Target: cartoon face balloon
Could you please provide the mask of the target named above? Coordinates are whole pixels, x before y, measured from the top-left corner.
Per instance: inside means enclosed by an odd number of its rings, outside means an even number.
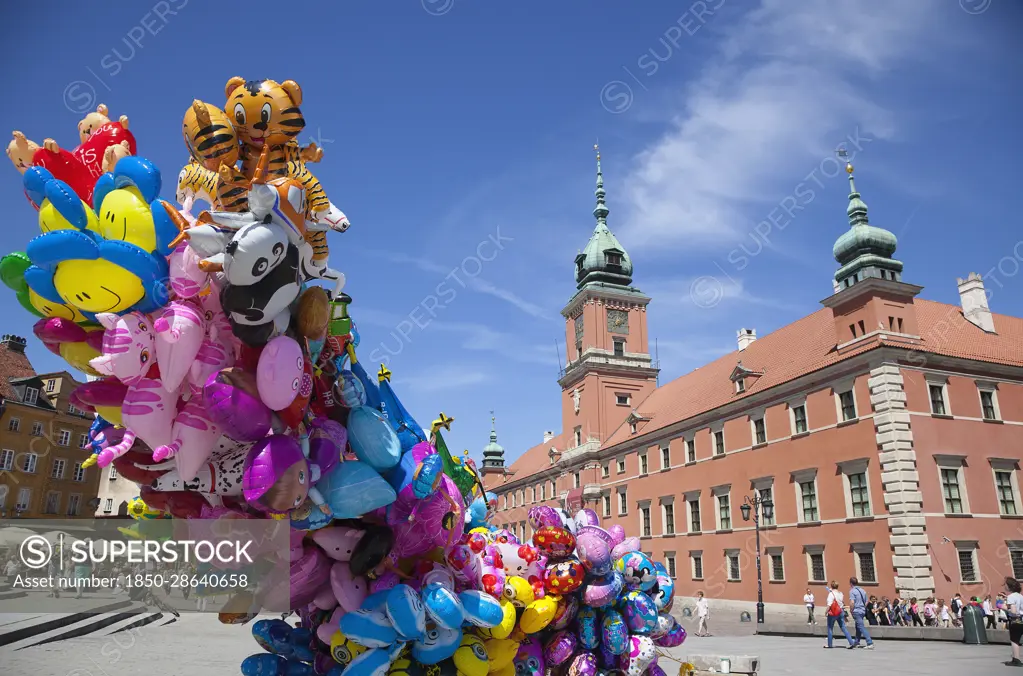
[[[609,652],[615,655],[621,655],[627,649],[628,643],[629,633],[622,615],[613,609],[608,609],[604,614],[602,625],[602,645],[606,646]]]
[[[445,629],[431,622],[427,624],[425,634],[423,638],[413,643],[412,654],[417,661],[429,665],[436,664],[453,656],[462,641],[462,632],[461,628],[453,629]]]
[[[666,574],[657,573],[656,582],[654,589],[650,593],[652,600],[659,611],[664,611],[670,608],[674,597],[675,584],[673,579]]]
[[[631,589],[637,589],[641,591],[646,591],[651,589],[657,581],[655,568],[651,560],[644,554],[640,552],[627,552],[615,562],[615,569],[623,576],[626,586]]]
[[[569,559],[555,563],[548,564],[544,584],[548,593],[556,595],[569,594],[576,591],[583,585],[585,578],[585,570],[580,561],[574,557]]]
[[[535,638],[530,638],[521,644],[514,661],[516,676],[543,676],[545,673],[545,661],[541,644]]]
[[[456,650],[453,658],[458,671],[466,676],[486,676],[488,669],[488,654],[483,640],[471,634],[465,634],[462,639],[459,646]]]
[[[623,664],[626,670],[627,676],[642,676],[649,666],[656,663],[656,650],[653,642],[649,637],[643,636],[631,636],[630,641],[628,655],[627,666]]]

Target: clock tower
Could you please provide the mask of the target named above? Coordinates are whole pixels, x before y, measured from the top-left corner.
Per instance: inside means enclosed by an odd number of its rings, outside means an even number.
[[[563,391],[563,428],[567,436],[566,451],[592,442],[603,442],[630,417],[633,410],[656,386],[657,366],[651,359],[647,329],[646,308],[651,299],[632,285],[633,266],[629,256],[607,226],[608,208],[606,204],[599,150],[596,146],[597,158],[595,228],[586,246],[575,258],[576,293],[562,310],[566,323],[566,348],[568,361],[559,381]]]

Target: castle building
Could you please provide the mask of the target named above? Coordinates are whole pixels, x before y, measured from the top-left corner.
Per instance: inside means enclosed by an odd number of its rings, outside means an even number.
[[[868,211],[849,171],[848,227],[832,250],[839,267],[818,310],[765,336],[741,328],[735,351],[659,387],[657,363],[651,358],[646,319],[650,298],[633,285],[633,262],[607,226],[608,210],[598,154],[595,231],[575,262],[576,291],[563,309],[569,358],[558,382],[562,392],[562,433],[545,433],[542,441],[505,468],[502,453],[482,469],[487,488],[499,496],[495,522],[528,539],[528,509],[543,504],[575,510],[585,506],[641,539],[643,551],[664,562],[684,597],[702,589],[710,598],[748,602],[757,600],[756,541],[750,500],[770,503],[773,509],[759,511],[763,593],[766,604],[799,604],[807,585],[822,593],[824,583],[858,577],[869,593],[926,597],[976,594],[1000,585],[1005,575],[1023,578],[1023,501],[1020,494],[1020,464],[1023,459],[1023,319],[991,313],[982,277],[972,273],[959,281],[960,306],[920,299],[922,288],[905,280],[894,234],[868,222]]]
[[[99,478],[96,470],[83,469],[82,465],[91,453],[87,448],[89,430],[93,417],[70,404],[70,393],[80,384],[67,372],[36,374],[25,353],[26,340],[18,336],[4,335],[0,340],[0,518],[91,518],[94,508]]]

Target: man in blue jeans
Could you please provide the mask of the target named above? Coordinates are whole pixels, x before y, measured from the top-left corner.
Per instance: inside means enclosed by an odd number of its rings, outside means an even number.
[[[858,647],[861,637],[865,638],[866,645],[866,649],[870,650],[874,649],[873,641],[865,626],[864,622],[868,600],[867,593],[858,584],[857,578],[853,577],[849,579],[851,587],[849,595],[852,615],[855,625],[855,641],[849,645],[849,650]]]

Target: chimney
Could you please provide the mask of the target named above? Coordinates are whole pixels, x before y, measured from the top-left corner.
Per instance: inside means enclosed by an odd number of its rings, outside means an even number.
[[[971,272],[965,280],[957,279],[963,314],[966,319],[984,331],[990,333],[995,333],[993,317],[989,309],[987,297],[982,277],[976,273]]]
[[[543,443],[546,443],[555,437],[555,435],[553,431],[545,431],[543,435]]]
[[[755,329],[748,329],[742,328],[737,332],[738,348],[739,351],[743,351],[752,343],[756,340],[756,333]]]
[[[27,344],[26,339],[16,335],[10,334],[4,334],[0,340],[0,344],[7,348],[9,351],[24,354]]]

